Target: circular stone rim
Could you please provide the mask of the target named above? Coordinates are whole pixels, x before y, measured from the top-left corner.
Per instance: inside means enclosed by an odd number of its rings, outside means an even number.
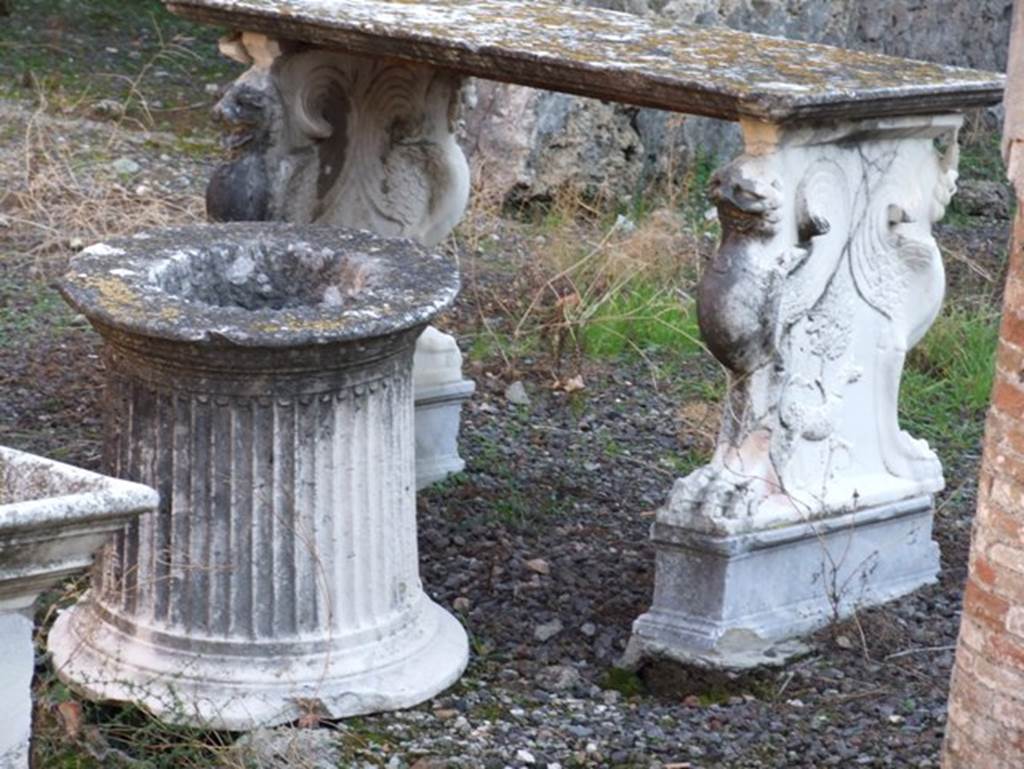
[[[208,224],[151,229],[94,244],[73,257],[58,288],[69,304],[93,322],[130,334],[178,342],[235,345],[245,347],[291,347],[343,342],[392,335],[426,323],[453,303],[461,286],[455,262],[408,239],[388,239],[366,231],[327,225],[300,225],[280,223],[248,222]],[[279,309],[249,309],[198,302],[166,293],[148,275],[159,262],[169,260],[174,251],[201,247],[212,240],[253,241],[262,237],[279,241],[284,246],[305,241],[343,253],[348,248],[373,255],[386,271],[381,287],[365,292],[373,298],[358,297],[337,308],[321,304]]]

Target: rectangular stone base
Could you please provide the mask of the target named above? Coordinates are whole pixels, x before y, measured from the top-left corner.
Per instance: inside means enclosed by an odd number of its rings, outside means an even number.
[[[746,534],[715,536],[657,522],[652,533],[657,552],[655,595],[651,609],[636,620],[625,664],[636,667],[642,660],[659,658],[708,667],[741,669],[763,664],[778,664],[801,648],[791,640],[851,614],[854,609],[880,604],[934,581],[939,570],[939,550],[932,538],[933,504],[929,495],[835,517]]]

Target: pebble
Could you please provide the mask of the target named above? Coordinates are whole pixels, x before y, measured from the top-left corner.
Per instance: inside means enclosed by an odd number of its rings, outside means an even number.
[[[530,751],[523,749],[516,750],[515,759],[524,764],[531,765],[535,764],[536,760],[534,756]]]
[[[93,104],[90,111],[93,117],[104,119],[116,119],[124,116],[125,111],[123,103],[113,99],[105,98],[97,101]]]
[[[112,170],[121,175],[132,175],[138,173],[141,169],[140,164],[134,160],[128,157],[120,157],[112,162],[110,166]]]
[[[522,381],[517,380],[509,385],[505,391],[505,396],[506,400],[514,405],[523,406],[528,406],[532,403],[525,386]]]
[[[525,565],[529,570],[542,575],[549,575],[551,570],[548,562],[541,558],[535,558],[530,560],[526,561]]]
[[[557,618],[549,622],[537,626],[534,631],[534,638],[539,642],[544,643],[562,632],[564,627],[562,621]]]

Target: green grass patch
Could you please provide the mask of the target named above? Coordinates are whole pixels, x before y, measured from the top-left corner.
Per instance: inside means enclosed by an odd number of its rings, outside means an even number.
[[[988,405],[993,384],[995,352],[998,340],[998,315],[989,311],[969,310],[951,304],[938,319],[926,337],[909,355],[901,389],[900,410],[904,425],[911,433],[948,452],[960,452],[973,446],[980,440],[983,430],[983,417]]]
[[[626,287],[594,308],[589,316],[581,319],[580,342],[586,353],[598,357],[615,357],[626,353],[641,354],[649,352],[666,351],[683,355],[695,355],[703,352],[694,304],[681,299],[675,292],[645,284]]]
[[[960,153],[959,172],[962,177],[972,179],[978,179],[1001,180],[1005,178],[1005,169],[1001,147],[1001,135],[995,131],[980,131],[961,144]]]
[[[670,453],[661,457],[660,464],[670,470],[677,477],[684,477],[710,462],[712,457],[710,453],[701,451],[692,448],[688,448],[677,452]]]
[[[57,291],[42,283],[32,284],[29,291],[25,291],[26,287],[4,282],[0,277],[0,345],[11,346],[18,344],[29,344],[43,338],[60,338],[70,327],[76,315],[63,300]]]
[[[0,97],[36,96],[45,99],[51,107],[64,112],[90,114],[93,105],[102,100],[111,100],[123,106],[127,118],[162,128],[184,130],[208,124],[208,110],[215,98],[204,90],[208,83],[222,84],[236,77],[241,68],[218,53],[216,42],[225,30],[193,23],[169,13],[159,0],[17,0],[13,13],[0,22]]]
[[[613,666],[607,672],[601,682],[601,688],[618,692],[625,697],[634,697],[646,693],[646,688],[641,678],[634,672]]]
[[[517,336],[484,329],[479,332],[473,337],[466,354],[471,361],[487,362],[498,358],[508,361],[535,354],[543,350],[543,344],[535,333],[528,333]]]

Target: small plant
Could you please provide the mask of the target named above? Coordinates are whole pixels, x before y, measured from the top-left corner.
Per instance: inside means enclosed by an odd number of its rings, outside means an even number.
[[[993,383],[996,347],[998,340],[998,317],[993,310],[973,309],[953,304],[944,311],[925,338],[910,354],[904,374],[900,400],[901,414],[907,429],[947,453],[963,452],[976,446],[981,437],[983,416],[988,405]]]
[[[634,672],[622,668],[612,667],[607,672],[601,682],[601,688],[618,692],[626,697],[640,696],[646,693],[646,688],[641,678]]]

